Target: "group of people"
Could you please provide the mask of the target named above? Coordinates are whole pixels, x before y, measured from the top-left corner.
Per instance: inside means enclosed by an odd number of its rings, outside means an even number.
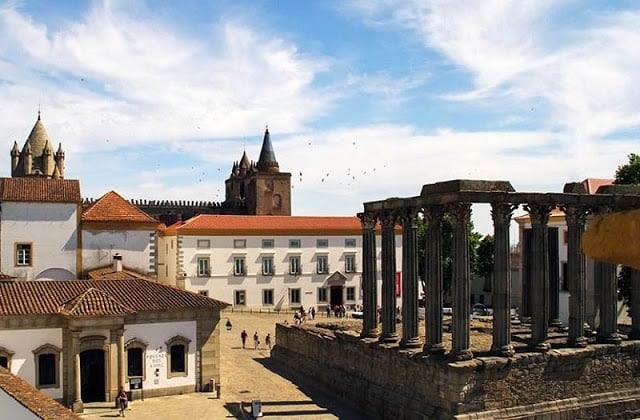
[[[244,328],[241,333],[241,337],[242,347],[244,350],[246,347],[246,340],[247,342],[248,334],[247,332]],[[256,330],[253,336],[254,348],[255,349],[257,350],[260,343],[260,339],[259,335],[257,331]],[[265,343],[270,351],[272,344],[272,339],[270,333],[267,333],[266,337],[265,338]]]
[[[345,305],[341,304],[342,305],[334,305],[332,309],[329,305],[328,305],[326,309],[327,317],[331,317],[331,312],[333,312],[335,317],[340,318],[346,317],[346,310],[347,312]]]
[[[304,323],[307,319],[312,320],[315,318],[315,307],[312,306],[308,311],[305,311],[304,307],[302,306],[297,310],[295,311],[294,316],[294,321],[295,325],[300,325]]]

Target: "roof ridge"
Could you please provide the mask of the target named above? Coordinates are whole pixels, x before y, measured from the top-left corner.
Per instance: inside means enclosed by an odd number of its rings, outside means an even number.
[[[135,311],[122,303],[106,291],[104,291],[95,287],[89,287],[88,289],[71,299],[61,305],[60,312],[70,315],[76,314],[80,308],[82,304],[87,303],[90,296],[96,294],[102,298],[106,299],[117,307],[120,313],[134,313]]]

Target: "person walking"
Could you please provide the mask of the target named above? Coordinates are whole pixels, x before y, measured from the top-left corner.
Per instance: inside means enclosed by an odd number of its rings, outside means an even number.
[[[247,341],[248,334],[244,328],[241,333],[242,348],[245,349],[246,339]]]
[[[123,386],[121,386],[119,391],[118,393],[117,400],[119,408],[119,415],[123,417],[126,416],[124,412],[127,407],[128,403],[128,397],[126,392]]]
[[[271,338],[270,333],[267,333],[266,337],[265,338],[265,342],[269,350],[271,350]]]
[[[254,344],[254,349],[257,349],[259,344],[260,344],[258,332],[256,331],[253,336]]]

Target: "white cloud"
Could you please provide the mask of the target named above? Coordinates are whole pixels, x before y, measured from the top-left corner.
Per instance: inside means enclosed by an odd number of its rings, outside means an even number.
[[[9,5],[0,10],[0,57],[12,57],[0,62],[4,83],[0,83],[0,107],[13,110],[19,117],[20,127],[9,124],[14,135],[23,137],[32,124],[37,104],[42,103],[44,120],[50,133],[57,133],[69,151],[105,149],[136,143],[168,142],[186,138],[199,139],[226,136],[254,135],[265,122],[276,125],[284,133],[303,129],[310,120],[327,111],[336,96],[313,87],[316,75],[327,70],[329,61],[323,58],[303,56],[295,45],[275,35],[259,32],[235,20],[212,22],[210,33],[196,39],[181,35],[165,21],[156,21],[144,14],[145,20],[132,16],[126,8],[116,8],[109,2],[98,3],[81,19],[55,29],[25,14],[19,6]]]
[[[471,74],[474,88],[466,92],[450,92],[443,97],[454,100],[487,102],[499,101],[512,106],[515,100],[525,110],[527,102],[543,99],[548,105],[548,113],[540,118],[548,127],[570,133],[572,138],[586,141],[640,125],[640,56],[636,53],[640,40],[640,11],[612,11],[589,17],[593,20],[585,27],[577,27],[578,19],[573,24],[557,23],[554,13],[561,11],[575,15],[585,11],[580,2],[525,0],[509,1],[487,0],[461,2],[444,0],[422,1],[388,1],[381,2],[352,2],[351,7],[362,15],[365,22],[381,25],[391,25],[409,30],[423,40],[425,47],[439,51],[452,62]]]

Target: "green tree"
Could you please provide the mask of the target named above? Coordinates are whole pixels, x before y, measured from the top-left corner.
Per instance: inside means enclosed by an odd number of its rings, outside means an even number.
[[[628,156],[628,163],[618,166],[615,175],[615,184],[640,184],[640,155],[631,152]],[[630,280],[630,269],[627,267],[623,267],[618,274],[618,286],[619,292],[618,296],[619,300],[623,300],[626,305],[630,306],[631,287]]]
[[[634,153],[628,154],[628,163],[618,166],[615,176],[614,184],[640,184],[640,156]]]
[[[452,283],[452,263],[453,241],[453,229],[450,216],[445,214],[442,220],[442,259],[441,259],[443,275],[443,295],[447,295]],[[472,221],[469,224],[469,249],[472,274],[479,274],[480,267],[486,268],[487,263],[485,262],[486,254],[480,256],[478,252],[483,238],[481,234],[475,231]],[[421,217],[418,221],[418,272],[422,284],[423,290],[426,290],[425,265],[426,243],[425,239],[426,231],[426,223]],[[491,249],[491,271],[493,268],[493,249]]]

